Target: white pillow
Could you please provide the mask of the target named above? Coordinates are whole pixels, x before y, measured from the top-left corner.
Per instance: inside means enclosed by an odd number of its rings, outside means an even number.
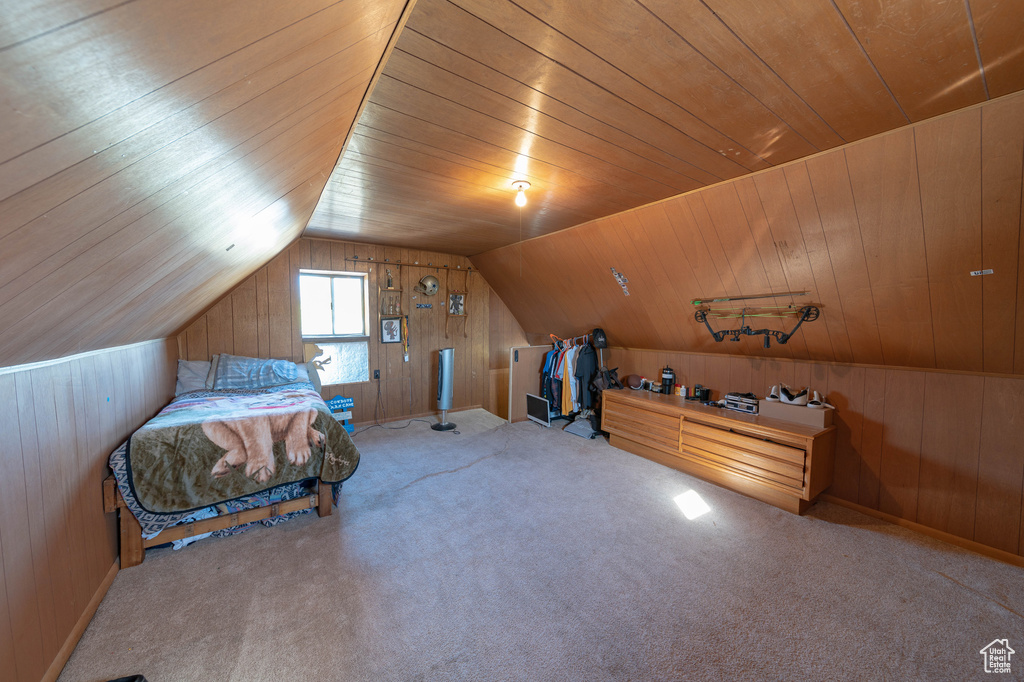
[[[179,359],[178,362],[175,397],[189,391],[198,390],[206,388],[207,377],[211,367],[211,362],[207,361],[188,361]]]

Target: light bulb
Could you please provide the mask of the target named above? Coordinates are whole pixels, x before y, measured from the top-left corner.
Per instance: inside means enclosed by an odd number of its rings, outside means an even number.
[[[525,192],[530,186],[530,182],[523,180],[517,180],[512,182],[512,188],[517,191],[515,199],[515,204],[521,208],[525,206],[527,202]]]

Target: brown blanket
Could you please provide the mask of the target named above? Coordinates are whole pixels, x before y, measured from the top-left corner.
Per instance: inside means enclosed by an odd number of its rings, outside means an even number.
[[[318,478],[329,483],[341,482],[351,476],[359,463],[359,454],[344,428],[331,416],[329,408],[308,383],[298,383],[266,389],[188,392],[178,397],[131,437],[126,458],[129,483],[143,509],[157,514],[197,509],[306,478]]]

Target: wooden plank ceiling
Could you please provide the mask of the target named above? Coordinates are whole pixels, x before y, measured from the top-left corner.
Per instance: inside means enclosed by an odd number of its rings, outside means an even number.
[[[294,240],[306,224],[404,8],[405,0],[295,0],[288,2],[241,0],[128,0],[30,0],[0,9],[0,282],[0,366],[173,335],[203,309]]]
[[[1013,94],[798,161],[556,233],[477,255],[471,258],[527,332],[567,336],[603,326],[612,345],[646,349],[703,351],[762,357],[1024,375],[1024,241],[1021,236],[1024,177],[1024,92]],[[760,337],[715,343],[706,328],[695,320],[692,299],[793,291],[809,293],[727,304],[734,307],[817,303],[822,317],[804,325],[788,344],[763,349]],[[769,318],[748,319],[752,327],[790,330],[795,322]],[[715,330],[739,328],[740,319],[713,321]],[[625,297],[610,268],[626,276],[629,295]]]
[[[784,163],[1024,88],[1024,14],[1013,0],[774,0],[754,3],[747,0],[418,0],[304,234],[416,247],[472,255]],[[529,204],[521,215],[512,203],[511,181],[530,181]]]

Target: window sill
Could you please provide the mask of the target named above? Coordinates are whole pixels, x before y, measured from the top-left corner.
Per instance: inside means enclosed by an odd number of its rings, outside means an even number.
[[[316,343],[320,342],[327,343],[366,342],[368,342],[372,339],[368,336],[318,336],[314,337],[302,337],[302,343]]]

